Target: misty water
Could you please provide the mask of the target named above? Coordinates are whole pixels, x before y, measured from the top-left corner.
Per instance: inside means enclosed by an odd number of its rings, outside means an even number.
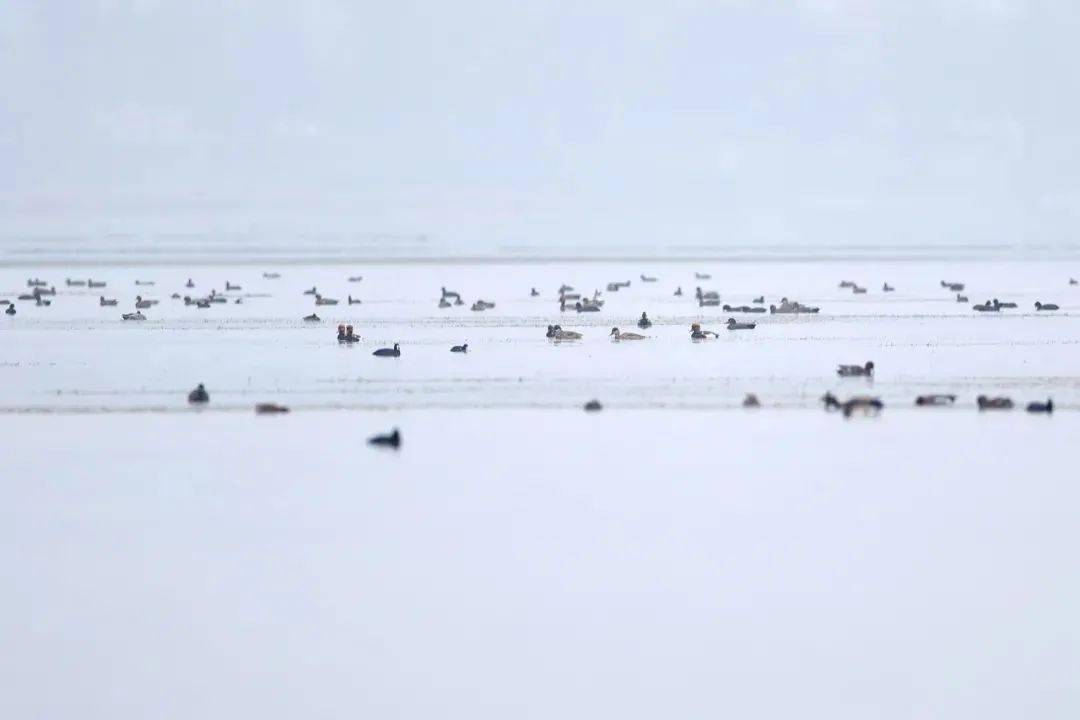
[[[16,302],[17,315],[0,318],[0,446],[3,456],[0,542],[4,717],[432,717],[673,716],[1072,717],[1080,707],[1075,508],[1080,497],[1069,471],[1080,408],[1080,294],[1069,262],[992,259],[655,261],[502,262],[220,263],[173,258],[166,264],[21,264],[0,269],[0,297]],[[696,285],[737,306],[787,297],[822,309],[815,315],[735,314],[694,302]],[[825,413],[818,399],[825,393],[880,396],[886,407],[876,418]],[[563,282],[606,301],[599,313],[560,312],[556,296]],[[32,276],[57,286],[48,308],[17,299]],[[365,438],[397,426],[405,438],[398,453],[369,449]],[[201,309],[170,296],[224,291],[230,302]],[[977,394],[1011,396],[1018,410],[979,413]],[[836,377],[836,365],[875,362],[874,379]],[[922,393],[956,393],[953,408],[915,408]],[[123,321],[138,295],[158,300],[141,322]],[[579,342],[553,342],[544,332],[553,322],[585,335]],[[212,395],[207,408],[189,408],[185,395],[201,381]],[[338,323],[352,324],[363,341],[343,346],[334,339]],[[996,297],[1018,308],[977,314],[971,304]],[[1027,415],[1022,405],[1051,396],[1055,415]],[[465,305],[439,309],[440,286],[462,293]],[[719,332],[716,340],[690,342],[692,321]],[[288,415],[256,416],[256,402],[289,405]],[[317,307],[305,290],[314,286],[341,304]],[[750,332],[723,329],[729,316],[758,323]],[[371,351],[397,342],[401,358],[374,358]],[[107,282],[103,289],[65,286],[67,278]],[[649,338],[613,343],[615,326]],[[965,281],[966,304],[939,283]],[[865,296],[837,286],[843,279],[866,286]],[[1036,312],[1035,300],[1060,304],[1057,312]],[[605,410],[586,415],[582,403],[596,398]],[[496,307],[475,313],[469,305],[482,297]],[[48,691],[57,675],[65,678],[64,692]],[[763,407],[740,407],[751,391]],[[644,310],[654,326],[634,325]]]

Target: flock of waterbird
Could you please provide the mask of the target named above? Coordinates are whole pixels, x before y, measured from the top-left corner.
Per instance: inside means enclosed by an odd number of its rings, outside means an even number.
[[[733,314],[817,314],[821,309],[784,297],[768,305],[764,295],[755,297],[750,305],[722,304],[719,292],[695,285],[694,298],[699,308],[716,307]],[[582,293],[564,283],[557,290],[559,313],[600,313],[605,305],[602,291],[596,290],[590,295]],[[857,394],[843,401],[830,392],[820,398],[826,410],[839,411],[847,418],[856,412],[877,413],[885,406],[879,397]],[[241,291],[243,286],[226,281],[224,294],[213,289],[202,295],[171,293],[171,299],[199,309],[243,301],[243,296],[227,295]],[[28,291],[16,297],[18,302],[32,302],[37,307],[49,307],[57,296],[56,286],[38,278],[29,278],[27,282]],[[132,311],[120,314],[125,323],[147,320],[142,311],[151,309],[160,302],[142,295],[141,289],[135,296]],[[843,378],[873,378],[875,366],[873,360],[860,364],[840,364],[836,374]],[[564,329],[559,323],[547,325],[546,337],[556,343],[581,341],[585,336],[581,331]],[[1010,410],[1016,406],[1011,398],[978,395],[975,406],[980,410]],[[958,396],[950,394],[918,395],[914,405],[922,407],[954,406]],[[1017,303],[994,298],[971,306],[978,313],[997,312],[1017,308]],[[440,310],[466,305],[460,293],[442,286],[437,306]],[[718,339],[721,335],[694,322],[689,327],[689,340],[698,342]],[[613,342],[649,340],[649,335],[624,331],[615,325],[608,334]],[[353,344],[362,341],[351,324],[339,324],[336,337],[340,344]],[[395,428],[392,433],[373,437],[368,441],[373,445],[397,448],[401,443],[401,433]],[[108,283],[100,280],[66,278],[65,288],[105,289]],[[315,285],[302,293],[312,297],[315,307],[338,306],[339,300],[322,294]],[[968,303],[964,283],[941,280],[940,287],[955,295],[957,302]],[[210,398],[204,385],[200,384],[187,395],[192,406],[206,406]],[[730,331],[753,331],[758,324],[729,317],[723,327]],[[371,354],[376,357],[397,358],[402,356],[400,342],[390,347],[378,348]],[[287,407],[271,403],[260,403],[254,408],[259,415],[289,412]],[[1053,413],[1053,399],[1043,402],[1030,402],[1025,408],[1031,413]],[[867,286],[845,279],[838,286],[857,295],[868,294]],[[472,312],[483,312],[497,307],[494,302],[478,299],[469,306]],[[606,293],[617,293],[631,286],[631,280],[607,282]],[[1036,301],[1034,305],[1037,312],[1052,312],[1060,309],[1057,304]],[[644,310],[635,325],[645,331],[654,325]],[[16,303],[7,299],[0,299],[7,316],[17,315]],[[762,406],[756,395],[748,394],[743,401],[743,407],[754,408]],[[98,300],[100,307],[118,307],[119,300],[100,295]],[[603,407],[597,399],[584,405],[586,411],[600,411]],[[136,287],[153,288],[157,283],[152,280],[135,280]],[[306,323],[321,323],[322,319],[314,312],[302,318]],[[453,353],[468,353],[468,343],[450,347]],[[706,281],[712,279],[708,273],[694,272],[694,281]],[[264,280],[280,280],[280,273],[263,272]],[[657,283],[659,278],[641,274],[641,283]],[[891,293],[897,289],[885,281],[880,292]],[[346,302],[351,306],[363,303],[349,293]],[[189,278],[184,286],[187,291],[195,290],[195,282]],[[349,283],[361,283],[363,276],[348,276]],[[540,297],[542,293],[533,286],[528,296]],[[672,294],[683,298],[682,286],[677,286]],[[1080,285],[1075,278],[1069,278],[1069,285]]]

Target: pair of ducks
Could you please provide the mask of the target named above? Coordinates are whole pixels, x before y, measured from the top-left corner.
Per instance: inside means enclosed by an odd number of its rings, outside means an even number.
[[[879,398],[868,396],[854,396],[843,402],[839,401],[831,392],[827,392],[821,399],[827,411],[840,410],[845,418],[850,417],[856,410],[868,414],[878,414],[885,406]]]
[[[1016,302],[1002,302],[995,298],[992,301],[988,300],[981,304],[977,304],[973,306],[973,309],[980,312],[998,312],[1002,309],[1012,309],[1017,307]]]
[[[980,411],[987,410],[1011,410],[1014,406],[1012,399],[1004,396],[994,397],[988,397],[980,394],[977,398],[977,406]],[[1052,400],[1048,398],[1047,402],[1031,402],[1026,407],[1026,411],[1030,413],[1039,413],[1052,414],[1054,409],[1054,404]]]
[[[354,330],[352,325],[338,325],[337,332],[337,342],[344,344],[349,344],[358,342],[362,339],[359,336],[355,335]]]

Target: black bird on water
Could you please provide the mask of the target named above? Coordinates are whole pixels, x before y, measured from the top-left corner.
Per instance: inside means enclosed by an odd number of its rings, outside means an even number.
[[[380,447],[389,447],[397,450],[401,444],[401,434],[396,427],[391,434],[376,435],[368,439],[367,444]]]
[[[209,402],[209,395],[204,386],[201,382],[196,388],[189,393],[188,398],[188,402],[192,404],[205,404]]]
[[[467,353],[468,348],[468,344],[466,342],[465,344],[452,346],[451,352],[458,353]]]

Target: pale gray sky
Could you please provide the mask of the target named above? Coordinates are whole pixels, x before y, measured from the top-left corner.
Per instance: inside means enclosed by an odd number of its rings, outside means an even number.
[[[1070,242],[1080,211],[1079,79],[1080,3],[1012,0],[937,0],[926,2],[803,0],[794,2],[665,0],[396,2],[243,0],[202,3],[161,0],[1,0],[0,16],[0,216],[7,230],[89,220],[121,228],[292,223],[317,228],[427,232],[453,242],[624,242],[813,243]]]

